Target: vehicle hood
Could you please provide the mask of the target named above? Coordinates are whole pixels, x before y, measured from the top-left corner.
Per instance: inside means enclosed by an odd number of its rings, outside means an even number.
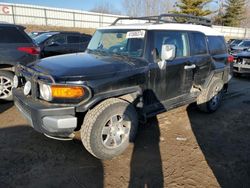
[[[38,72],[39,72],[51,75],[55,80],[72,80],[72,81],[76,80],[99,79],[99,78],[115,76],[118,74],[124,73],[130,71],[135,71],[146,66],[148,64],[144,60],[138,59],[119,56],[102,56],[86,53],[75,53],[77,54],[72,54],[56,56],[42,59],[28,65],[28,67]]]

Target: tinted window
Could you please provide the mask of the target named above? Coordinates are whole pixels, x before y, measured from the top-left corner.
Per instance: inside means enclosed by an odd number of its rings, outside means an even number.
[[[192,49],[193,55],[198,55],[207,54],[207,51],[206,38],[204,34],[200,33],[196,32],[198,33],[191,33],[191,39],[193,46],[192,44]]]
[[[0,43],[28,43],[30,42],[28,38],[28,37],[25,36],[23,32],[18,30],[17,28],[13,27],[4,27],[0,28]]]
[[[176,57],[184,57],[189,56],[189,47],[188,34],[185,32],[164,31],[163,31],[155,31],[154,34],[154,46],[157,50],[159,54],[160,57],[161,55],[161,53],[162,45],[167,44],[174,45],[176,48]]]
[[[66,44],[66,39],[65,35],[59,34],[61,35],[56,35],[51,38],[49,42],[49,43],[53,42],[59,44]]]
[[[37,44],[41,44],[42,43],[49,38],[55,34],[52,33],[46,33],[39,35],[34,38],[34,39]]]
[[[226,51],[226,47],[224,37],[218,36],[208,36],[208,44],[210,53],[215,54],[219,54],[226,53],[227,49]]]
[[[70,35],[66,37],[68,38],[67,39],[68,43],[79,43],[80,37],[75,35]]]
[[[80,43],[82,43],[89,42],[91,38],[92,37],[86,36],[81,36],[80,39]]]

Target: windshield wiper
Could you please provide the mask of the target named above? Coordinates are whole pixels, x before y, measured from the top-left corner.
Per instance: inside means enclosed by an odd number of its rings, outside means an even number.
[[[99,55],[110,55],[107,51],[103,50],[96,50],[88,49],[88,52]]]

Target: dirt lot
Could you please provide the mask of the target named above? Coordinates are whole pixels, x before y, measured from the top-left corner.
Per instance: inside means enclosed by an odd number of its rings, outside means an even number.
[[[86,188],[95,187],[158,187],[224,187],[228,188],[243,187],[250,187],[250,81],[250,77],[231,80],[230,90],[224,99],[224,103],[215,114],[205,114],[200,112],[193,106],[183,107],[160,115],[149,120],[147,124],[141,125],[136,142],[122,155],[110,161],[100,161],[90,155],[77,140],[64,142],[52,140],[34,131],[26,123],[11,103],[2,103],[0,107],[0,187],[82,187]]]

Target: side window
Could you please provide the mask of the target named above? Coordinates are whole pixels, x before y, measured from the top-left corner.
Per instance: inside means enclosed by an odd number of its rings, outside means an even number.
[[[175,45],[176,49],[176,57],[186,57],[190,55],[190,50],[189,45],[188,34],[185,32],[167,31],[155,31],[154,36],[154,46],[157,50],[159,54],[159,58],[161,55],[161,51],[162,45],[167,44]]]
[[[208,42],[209,50],[211,54],[220,54],[227,53],[226,45],[225,42],[224,37],[220,36],[208,36]]]
[[[68,35],[67,38],[68,43],[70,44],[79,43],[80,39],[80,37],[76,35]]]
[[[92,37],[86,36],[81,36],[80,39],[80,43],[82,43],[89,42],[91,38]]]
[[[193,55],[198,55],[207,54],[208,51],[207,50],[206,36],[204,34],[196,32],[192,32],[194,33],[191,33],[192,49]]]
[[[0,43],[30,43],[30,42],[26,36],[21,32],[23,31],[19,31],[17,28],[13,27],[1,27],[0,30]]]
[[[62,34],[58,34],[60,35],[56,35],[52,37],[48,43],[52,43],[53,42],[59,44],[66,44],[66,36]]]

